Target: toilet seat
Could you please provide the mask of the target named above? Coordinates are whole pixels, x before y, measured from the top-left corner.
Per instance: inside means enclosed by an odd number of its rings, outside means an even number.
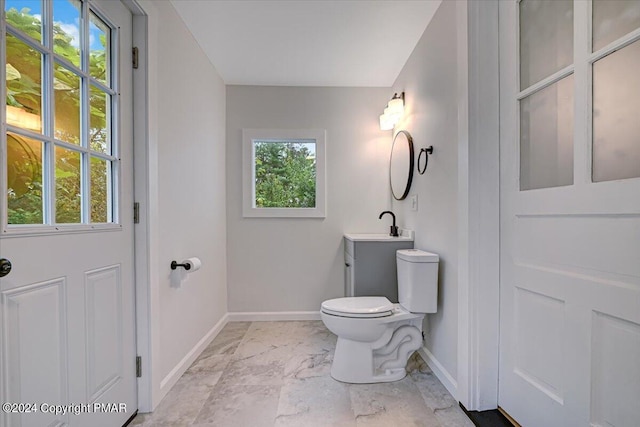
[[[394,304],[389,301],[386,297],[343,297],[324,301],[321,306],[321,311],[326,314],[343,317],[356,318],[378,318],[391,316],[393,314]]]

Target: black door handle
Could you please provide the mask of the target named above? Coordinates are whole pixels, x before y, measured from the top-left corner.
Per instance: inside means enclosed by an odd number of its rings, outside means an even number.
[[[7,275],[11,272],[12,266],[11,262],[8,259],[4,258],[0,258],[0,277],[3,277]]]

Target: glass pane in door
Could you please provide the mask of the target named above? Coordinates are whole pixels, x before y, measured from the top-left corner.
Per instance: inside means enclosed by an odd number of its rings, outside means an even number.
[[[103,223],[112,222],[112,213],[110,212],[111,188],[111,166],[110,162],[92,156],[91,161],[91,223]]]
[[[81,153],[60,147],[55,147],[55,159],[56,223],[81,223],[81,208],[82,204],[81,189]]]
[[[8,209],[8,224],[42,224],[44,219],[43,210],[43,142],[13,133],[7,133],[7,187]]]
[[[54,0],[52,4],[53,5],[54,37],[54,53],[61,56],[69,61],[77,67],[80,67],[80,57],[81,29],[80,25],[81,21],[80,16],[81,4],[79,0]]]
[[[522,90],[564,68],[573,63],[573,0],[565,0],[544,1],[539,0],[523,0],[519,3],[520,21],[520,89]]]
[[[593,51],[597,51],[603,47],[634,30],[640,28],[640,1],[636,0],[593,0]]]
[[[90,106],[89,129],[89,149],[101,152],[111,155],[111,96],[95,86],[90,85]]]
[[[5,0],[6,21],[14,28],[31,37],[39,42],[42,42],[42,9],[41,0]]]
[[[573,184],[573,129],[574,125],[573,100],[573,74],[553,84],[546,87],[520,101],[520,190],[527,190],[561,186]]]
[[[593,66],[593,161],[592,178],[594,182],[640,177],[640,40],[595,62]]]
[[[107,24],[98,17],[92,11],[90,14],[90,25],[89,29],[90,35],[90,53],[89,64],[91,77],[109,86],[110,86],[110,66],[111,60],[110,56],[111,50],[111,31]]]
[[[41,116],[42,106],[42,92],[41,81],[42,59],[41,54],[14,36],[7,34],[6,41],[6,119],[8,124],[40,133],[42,129],[42,120]]]
[[[54,67],[54,79],[53,83],[54,89],[55,119],[55,137],[59,140],[79,145],[81,141],[81,114],[80,77],[70,70],[56,63]]]

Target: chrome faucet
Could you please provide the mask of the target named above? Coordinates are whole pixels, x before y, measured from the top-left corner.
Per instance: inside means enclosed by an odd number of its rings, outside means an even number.
[[[399,236],[398,232],[398,228],[396,225],[396,218],[394,213],[390,211],[384,211],[380,214],[379,219],[382,219],[383,215],[388,214],[392,215],[393,220],[393,224],[390,228],[390,236],[397,237]]]

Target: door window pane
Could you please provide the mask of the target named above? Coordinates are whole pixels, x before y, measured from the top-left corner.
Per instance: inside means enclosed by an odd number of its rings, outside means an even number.
[[[55,137],[60,140],[75,144],[80,144],[81,140],[81,128],[80,77],[68,69],[56,63],[54,70],[55,118]]]
[[[8,224],[43,224],[43,190],[42,186],[43,166],[43,142],[12,133],[7,133],[7,186],[8,208]]]
[[[90,14],[90,26],[89,30],[90,36],[90,75],[97,80],[107,85],[110,85],[110,77],[109,73],[110,69],[110,28],[99,18],[92,12]]]
[[[524,89],[573,63],[573,1],[563,0],[546,1],[542,0],[523,0],[519,3],[520,19],[520,89]]]
[[[42,42],[42,24],[41,19],[42,15],[41,0],[5,0],[5,6],[6,18],[7,22],[17,29],[21,31],[39,42]]]
[[[526,190],[569,185],[573,184],[573,80],[573,74],[525,98],[520,101],[520,190]]]
[[[7,124],[38,132],[42,131],[42,121],[41,117],[42,103],[41,73],[42,67],[42,61],[41,54],[10,34],[6,36],[6,102]]]
[[[91,84],[90,91],[90,115],[89,120],[90,136],[89,146],[92,150],[110,154],[111,148],[111,96]]]
[[[595,62],[593,66],[593,165],[592,178],[594,182],[628,178],[640,177],[640,40]]]
[[[56,223],[81,223],[81,157],[80,153],[60,147],[55,147],[55,178],[56,200]]]
[[[596,51],[619,38],[640,27],[640,1],[634,0],[593,0],[593,51]]]
[[[111,222],[111,213],[109,210],[111,194],[111,188],[110,181],[111,171],[110,162],[92,156],[91,161],[91,222],[96,223],[102,223]]]
[[[53,7],[54,35],[54,53],[65,58],[78,67],[80,67],[80,11],[81,5],[79,0],[53,0]]]

